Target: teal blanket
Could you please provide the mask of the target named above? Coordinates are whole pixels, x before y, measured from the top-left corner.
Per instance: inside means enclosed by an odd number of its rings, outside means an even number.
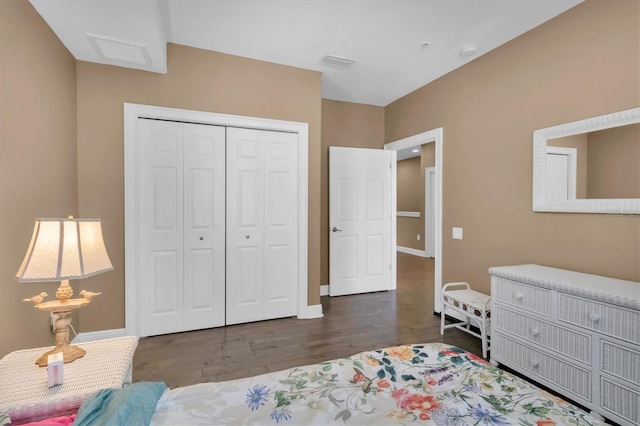
[[[105,425],[114,426],[121,425],[132,426],[142,425],[147,426],[156,408],[157,402],[167,388],[166,384],[162,382],[138,382],[121,389],[103,389],[90,396],[81,406],[74,421],[73,426],[96,425]]]

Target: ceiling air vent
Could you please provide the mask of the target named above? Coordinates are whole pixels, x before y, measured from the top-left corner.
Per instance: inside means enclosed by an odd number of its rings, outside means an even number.
[[[148,49],[146,45],[115,39],[108,37],[87,33],[86,35],[98,54],[104,59],[114,61],[146,66],[151,65],[151,58]]]
[[[337,68],[343,69],[347,69],[351,67],[356,61],[356,60],[338,56],[328,55],[324,55],[320,62],[322,65]]]

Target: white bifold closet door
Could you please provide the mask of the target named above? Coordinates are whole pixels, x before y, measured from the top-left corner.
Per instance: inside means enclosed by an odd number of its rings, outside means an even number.
[[[227,284],[226,288],[227,312],[227,324],[232,324],[297,315],[297,135],[290,133],[234,128],[227,128]]]
[[[140,335],[146,336],[220,326],[225,324],[225,130],[223,127],[153,120],[139,119],[139,190],[138,197],[140,217],[139,229]]]
[[[139,306],[140,336],[147,336],[297,315],[297,135],[292,133],[231,128],[156,120],[139,119],[138,171],[139,251]]]

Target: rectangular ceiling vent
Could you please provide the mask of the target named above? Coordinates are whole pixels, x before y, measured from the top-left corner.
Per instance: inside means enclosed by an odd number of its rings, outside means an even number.
[[[347,58],[338,56],[330,55],[324,55],[320,62],[322,65],[337,68],[343,69],[347,69],[351,67],[357,60]]]
[[[144,66],[150,66],[152,62],[147,45],[120,40],[98,35],[86,33],[86,35],[96,51],[102,58],[106,60]]]

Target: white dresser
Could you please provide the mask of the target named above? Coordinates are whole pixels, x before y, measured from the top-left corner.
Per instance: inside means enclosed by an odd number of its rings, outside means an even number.
[[[615,279],[536,265],[490,267],[492,304],[491,309],[491,361],[506,366],[615,422],[625,425],[640,425],[640,283]]]

